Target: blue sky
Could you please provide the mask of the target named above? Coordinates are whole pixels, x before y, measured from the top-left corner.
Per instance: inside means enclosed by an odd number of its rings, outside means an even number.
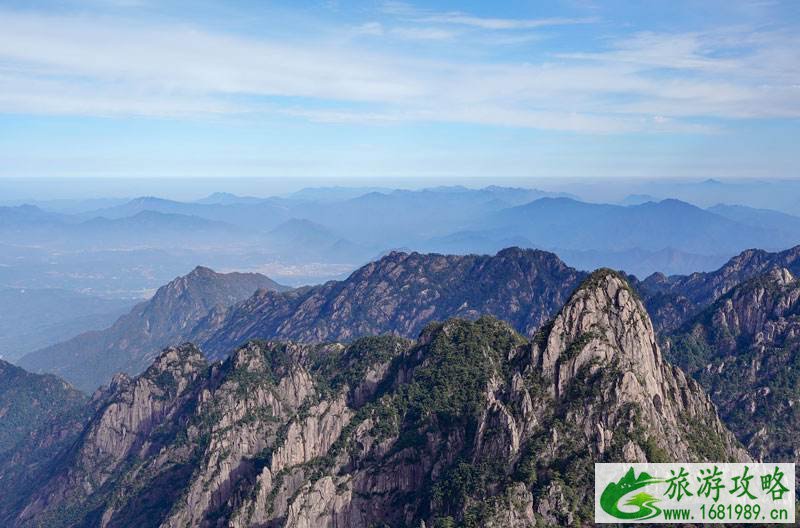
[[[0,1],[0,177],[100,176],[105,177],[424,177],[800,177],[796,143],[800,133],[800,1],[714,0],[621,2],[592,0],[479,2],[314,1],[310,2],[106,0]]]

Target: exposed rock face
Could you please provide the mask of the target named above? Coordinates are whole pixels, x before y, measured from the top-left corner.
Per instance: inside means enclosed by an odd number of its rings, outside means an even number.
[[[765,274],[734,288],[676,332],[666,338],[667,352],[673,360],[682,365],[704,385],[717,404],[728,425],[756,457],[771,460],[800,460],[800,439],[796,433],[800,428],[800,284],[787,268],[774,268]]]
[[[37,519],[36,523],[55,526],[63,523],[62,518],[67,512],[71,516],[94,518],[94,509],[109,506],[101,502],[108,489],[117,483],[111,481],[123,475],[125,471],[138,470],[134,461],[158,454],[162,446],[159,435],[179,432],[185,405],[196,389],[195,379],[206,371],[206,360],[192,344],[165,350],[144,374],[133,379],[123,374],[116,375],[109,387],[97,392],[94,397],[97,412],[84,429],[75,445],[62,456],[59,467],[44,485],[39,486],[18,518],[24,524],[30,519]]]
[[[780,252],[774,253],[753,249],[745,251],[730,260],[722,267],[714,272],[694,273],[690,275],[666,277],[661,274],[654,274],[635,285],[645,298],[647,307],[658,331],[674,331],[690,318],[740,284],[761,275],[774,268],[785,268],[795,275],[800,274],[800,246]]]
[[[54,476],[33,493],[20,499],[20,508],[2,513],[10,526],[273,526],[304,527],[435,526],[452,522],[473,526],[521,527],[591,523],[593,503],[592,473],[594,461],[743,460],[749,458],[719,421],[714,408],[697,383],[663,361],[646,313],[624,278],[605,269],[587,279],[551,323],[529,340],[493,318],[427,324],[416,343],[390,336],[358,339],[349,345],[305,345],[252,341],[223,362],[206,366],[199,351],[190,345],[168,350],[141,377],[120,377],[93,398],[97,411],[72,449],[58,456]]]
[[[620,408],[632,403],[639,411],[638,418],[650,428],[652,437],[666,440],[666,451],[671,459],[685,460],[698,454],[699,445],[692,445],[696,418],[713,416],[715,411],[696,383],[679,370],[666,363],[662,358],[649,317],[633,291],[624,279],[610,270],[596,271],[555,319],[543,350],[542,365],[545,377],[554,379],[556,397],[567,394],[576,377],[602,368],[616,370],[619,374],[615,406]],[[702,425],[710,435],[721,435],[724,428],[717,422],[710,421]],[[589,416],[586,422],[587,429],[608,420],[608,416]]]
[[[84,333],[70,340],[26,355],[20,361],[21,366],[35,372],[51,372],[63,377],[89,394],[103,383],[107,383],[116,372],[125,372],[132,375],[142,372],[154,359],[162,348],[186,340],[199,321],[213,312],[217,313],[251,295],[258,289],[281,290],[286,289],[263,275],[252,273],[237,273],[221,274],[204,267],[198,267],[187,275],[176,279],[159,289],[150,300],[140,303],[108,329]]]
[[[472,319],[488,314],[507,321],[523,335],[531,335],[561,307],[585,274],[567,266],[552,253],[509,247],[493,257],[472,255],[462,256],[395,252],[356,271],[346,281],[333,281],[321,286],[280,293],[262,291],[230,310],[216,326],[210,321],[204,321],[193,341],[202,343],[203,350],[212,357],[220,358],[248,339],[288,339],[306,342],[348,341],[361,336],[390,333],[414,339],[429,321],[456,317]]]

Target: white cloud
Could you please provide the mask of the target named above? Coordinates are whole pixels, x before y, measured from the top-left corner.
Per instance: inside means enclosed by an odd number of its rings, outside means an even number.
[[[397,27],[385,28],[384,25],[378,22],[367,22],[355,28],[355,33],[359,35],[364,35],[380,37],[387,36],[410,40],[448,40],[457,36],[457,33],[453,31],[435,27],[422,27],[418,26],[406,27]]]
[[[545,27],[566,25],[583,24],[596,22],[596,18],[575,18],[557,17],[534,19],[516,19],[473,16],[459,11],[441,12],[418,8],[403,2],[388,1],[383,3],[383,11],[389,14],[426,23],[453,25],[460,25],[489,30],[501,30],[534,29]]]
[[[0,24],[4,29],[4,37],[0,42],[0,57],[7,70],[35,78],[42,74],[60,77],[66,82],[70,79],[92,80],[100,84],[111,82],[127,83],[135,89],[163,94],[205,94],[313,97],[365,101],[399,100],[420,94],[422,89],[415,79],[383,64],[385,58],[352,51],[299,46],[233,37],[185,27],[141,27],[106,19],[99,20],[0,13]]]
[[[356,33],[365,35],[380,36],[384,35],[385,32],[382,24],[378,22],[369,22],[361,25],[356,28]]]
[[[452,12],[419,17],[419,21],[430,23],[435,23],[470,26],[483,29],[496,30],[531,29],[553,26],[591,23],[595,21],[594,19],[584,18],[579,19],[571,18],[516,19],[490,18],[470,16],[459,12]]]
[[[434,27],[396,27],[391,30],[389,34],[402,38],[412,40],[449,40],[454,38],[457,36],[457,32]]]
[[[145,25],[109,18],[52,16],[0,11],[0,25],[4,30],[0,45],[0,112],[187,117],[284,114],[324,122],[392,123],[413,121],[452,122],[597,133],[645,131],[709,131],[693,122],[700,118],[800,117],[800,78],[795,51],[800,43],[794,34],[752,32],[742,27],[723,32],[671,34],[644,33],[610,42],[607,50],[530,58],[529,62],[490,62],[420,58],[397,47],[395,52],[379,51],[360,39],[345,44],[325,41],[297,43],[231,36],[194,27]],[[383,38],[445,40],[454,34],[433,26],[389,27],[376,21],[360,26],[355,32]]]

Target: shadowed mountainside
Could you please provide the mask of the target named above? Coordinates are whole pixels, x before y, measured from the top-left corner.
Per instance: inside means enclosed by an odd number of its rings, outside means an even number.
[[[221,274],[204,267],[198,267],[189,274],[178,278],[160,288],[150,300],[140,303],[105,330],[87,332],[68,340],[25,355],[18,364],[34,372],[51,372],[63,377],[85,391],[91,392],[117,372],[138,373],[148,366],[163,347],[184,340],[200,320],[213,310],[220,310],[249,296],[259,289],[286,289],[265,276],[252,273],[235,273]]]

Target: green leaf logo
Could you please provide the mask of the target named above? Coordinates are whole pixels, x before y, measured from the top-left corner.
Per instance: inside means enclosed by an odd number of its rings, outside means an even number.
[[[625,505],[639,507],[634,511],[620,511],[618,505],[623,498],[633,492],[649,485],[663,482],[665,480],[654,478],[643,471],[637,478],[632,467],[618,482],[609,483],[600,496],[600,506],[608,514],[619,519],[628,520],[644,520],[653,518],[661,514],[661,509],[654,505],[660,500],[645,492],[641,492],[629,498]]]

